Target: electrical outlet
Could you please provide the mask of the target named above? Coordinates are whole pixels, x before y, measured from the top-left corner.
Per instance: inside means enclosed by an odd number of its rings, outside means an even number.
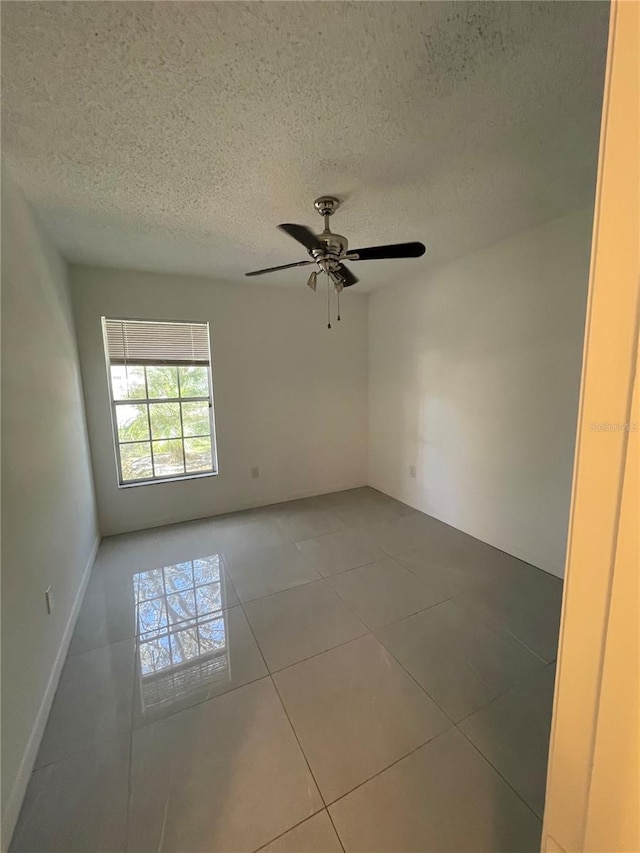
[[[411,478],[415,479],[416,477],[416,467],[415,465],[411,465],[409,470],[410,476]]]
[[[50,615],[53,609],[53,598],[50,584],[45,591],[45,597],[47,612]]]
[[[260,467],[256,466],[251,468],[251,478],[254,479],[258,479],[259,477],[259,468]]]

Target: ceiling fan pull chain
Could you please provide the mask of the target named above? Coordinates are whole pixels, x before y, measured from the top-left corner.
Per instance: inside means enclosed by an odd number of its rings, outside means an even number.
[[[331,330],[330,313],[330,298],[331,282],[329,277],[327,274],[327,296],[328,318],[328,323],[327,328]]]
[[[341,321],[340,312],[340,290],[338,290],[337,295],[337,321]]]

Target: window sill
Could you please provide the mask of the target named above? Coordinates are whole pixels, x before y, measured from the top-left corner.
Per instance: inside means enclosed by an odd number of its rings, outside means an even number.
[[[209,471],[201,473],[162,478],[134,481],[118,484],[118,489],[126,489],[143,486],[147,486],[188,481],[210,477],[214,477],[218,475],[218,471]]]

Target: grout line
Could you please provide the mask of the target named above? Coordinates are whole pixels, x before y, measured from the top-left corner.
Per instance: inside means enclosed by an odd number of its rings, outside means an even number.
[[[274,676],[270,676],[272,683],[292,731],[310,774],[313,780],[321,800],[326,809],[327,804],[324,796],[317,781],[298,735],[294,727],[284,702],[273,677]]]
[[[272,669],[268,667],[269,675],[275,675],[284,672],[300,664],[313,660],[318,657],[329,652],[334,651],[356,641],[369,636],[374,636],[372,631],[363,623],[361,623],[365,629],[363,633],[335,645],[314,653],[306,657],[276,669]]]
[[[295,824],[269,840],[253,851],[253,853],[259,853],[275,841],[278,840],[288,833],[319,814],[326,811],[326,807],[323,807],[319,809]]]
[[[318,575],[318,577],[293,586],[284,588],[268,594],[250,598],[243,602],[236,593],[240,604],[248,604],[288,592],[321,581],[329,581],[330,578],[337,577],[346,573],[374,565],[380,562],[384,562],[384,560],[375,560],[370,562],[334,573],[326,576],[321,574],[319,570],[311,562],[309,565]],[[231,574],[228,568],[225,569],[231,579]],[[224,561],[224,556],[220,555]],[[225,560],[225,566],[227,565]]]
[[[524,804],[527,808],[534,816],[541,825],[542,819],[529,804],[513,785],[480,749],[460,727],[457,724],[455,727],[458,732],[463,735],[470,745],[475,749],[478,754],[497,774]]]
[[[343,853],[346,853],[346,848],[345,848],[332,816],[328,808],[326,810],[329,819],[334,830],[336,836],[342,849]]]
[[[334,805],[368,783],[384,773],[392,767],[406,759],[437,739],[452,731],[452,726],[442,731],[437,733],[390,763],[356,785],[327,804],[327,812],[329,807]]]
[[[273,676],[270,672],[256,636],[243,608],[244,615],[253,637],[261,655],[268,672],[273,687],[279,700],[292,732],[302,756],[306,764],[310,775],[325,809],[326,809],[326,802],[312,769],[301,742],[295,729]],[[344,852],[344,849],[341,840],[339,840]]]
[[[457,725],[455,722],[440,704],[413,675],[391,651],[384,644],[374,633],[375,639],[382,647],[402,669],[415,683],[421,690],[433,703],[441,712],[451,724],[453,726]]]
[[[93,749],[111,741],[130,736],[134,730],[127,728],[108,735],[83,746],[79,749],[75,749],[56,759],[34,768],[32,775],[83,753],[90,749]]]

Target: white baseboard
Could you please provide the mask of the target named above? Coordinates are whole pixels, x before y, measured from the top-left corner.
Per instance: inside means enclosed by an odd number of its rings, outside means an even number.
[[[66,656],[84,594],[101,539],[99,535],[95,541],[84,569],[80,584],[73,604],[55,660],[29,739],[2,818],[2,840],[1,849],[3,853],[8,849],[31,775]]]

